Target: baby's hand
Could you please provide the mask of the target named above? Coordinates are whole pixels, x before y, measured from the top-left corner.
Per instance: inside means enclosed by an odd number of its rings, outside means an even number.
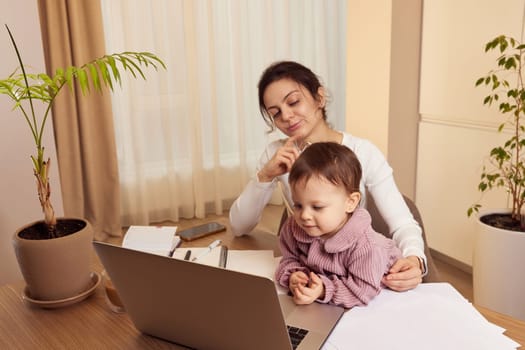
[[[308,284],[298,284],[294,289],[290,288],[294,296],[293,299],[296,304],[301,305],[310,304],[316,300],[324,296],[324,285],[321,280],[319,276],[312,272],[311,271],[310,278]]]
[[[309,279],[305,272],[300,271],[296,271],[291,274],[289,280],[289,289],[292,291],[296,288],[300,286],[305,286],[309,283]]]

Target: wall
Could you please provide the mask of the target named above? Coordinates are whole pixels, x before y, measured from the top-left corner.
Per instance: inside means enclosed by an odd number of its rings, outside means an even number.
[[[420,44],[422,0],[405,0],[401,1],[383,0],[366,1],[356,0],[348,0],[347,67],[346,130],[353,135],[369,139],[384,153],[393,169],[396,182],[401,192],[415,199],[417,147],[419,113],[418,111]]]
[[[11,100],[0,94],[0,156],[2,173],[0,183],[0,285],[17,280],[21,278],[12,247],[11,239],[16,229],[27,223],[43,218],[37,196],[35,181],[32,171],[32,164],[29,156],[35,152],[29,129],[19,111],[11,111],[12,105]],[[5,78],[18,66],[15,53],[4,25],[7,24],[14,36],[26,66],[30,67],[35,72],[44,72],[45,68],[37,7],[37,2],[33,0],[25,0],[9,1],[3,0],[1,4],[0,19],[0,53],[0,78]],[[58,179],[58,173],[52,131],[52,124],[48,123],[47,128],[48,133],[44,137],[45,152],[51,159],[51,186],[53,203],[58,216],[63,215],[61,194]],[[42,113],[42,109],[38,109],[37,113]]]
[[[390,45],[392,6],[391,0],[366,1],[354,0],[349,0],[348,5],[347,57],[346,114],[346,130],[353,135],[371,140],[387,155],[388,151],[389,99],[391,69],[390,64],[391,49]]]
[[[368,138],[384,152],[393,168],[397,184],[401,191],[414,198],[423,216],[430,247],[467,265],[471,265],[475,218],[468,218],[466,214],[468,207],[480,198],[477,188],[482,162],[489,150],[508,136],[495,132],[501,118],[496,109],[483,106],[482,101],[487,91],[473,86],[476,79],[492,69],[495,56],[484,55],[484,44],[501,32],[520,38],[524,11],[524,0],[481,1],[477,0],[407,0],[403,1],[383,0],[366,1],[349,0],[348,6],[347,101],[347,131],[357,136]],[[482,202],[485,207],[507,207],[505,194],[500,191],[484,195]]]
[[[493,146],[499,144],[508,135],[500,135],[495,131],[502,120],[496,108],[483,107],[482,100],[488,91],[481,87],[475,88],[475,80],[493,68],[497,54],[484,54],[484,44],[498,35],[504,33],[520,38],[524,8],[524,0],[481,1],[477,0],[428,0],[424,2],[422,40],[420,110],[421,117],[418,148],[416,202],[425,220],[430,247],[468,265],[472,264],[472,249],[475,218],[468,218],[466,214],[468,207],[480,198],[477,188],[483,160]],[[500,192],[484,196],[482,203],[487,207],[506,207],[506,196]]]

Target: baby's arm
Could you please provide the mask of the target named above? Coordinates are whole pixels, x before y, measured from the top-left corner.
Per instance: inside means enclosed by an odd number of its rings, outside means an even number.
[[[386,257],[380,251],[372,249],[359,256],[354,256],[351,261],[347,266],[348,276],[339,276],[334,274],[326,276],[321,275],[320,277],[324,285],[324,297],[321,301],[327,303],[328,302],[350,308],[354,306],[365,305],[379,293],[382,287],[381,280],[385,272],[385,268],[387,265]]]
[[[291,216],[285,223],[279,237],[280,239],[280,248],[282,255],[280,262],[276,270],[275,276],[275,280],[280,285],[287,288],[290,288],[291,280],[291,276],[300,271],[304,276],[308,276],[309,272],[308,268],[302,264],[299,258],[299,248],[289,229],[292,218]],[[299,278],[299,273],[293,278]]]

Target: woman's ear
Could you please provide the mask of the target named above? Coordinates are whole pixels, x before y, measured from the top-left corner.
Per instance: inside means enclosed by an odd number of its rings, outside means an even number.
[[[317,99],[319,103],[319,107],[322,108],[324,108],[326,104],[326,92],[324,87],[320,86],[317,91]]]
[[[361,196],[360,192],[353,192],[348,195],[347,199],[346,212],[348,213],[352,213],[357,207],[360,201],[361,197]]]

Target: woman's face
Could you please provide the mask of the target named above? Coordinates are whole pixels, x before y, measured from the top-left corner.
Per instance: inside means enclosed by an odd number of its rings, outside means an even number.
[[[305,87],[290,79],[283,79],[271,83],[266,89],[263,96],[266,109],[270,116],[273,120],[276,127],[289,137],[294,136],[299,136],[299,138],[305,140],[315,132],[316,127],[320,124],[324,124],[322,108],[324,104],[324,98],[322,95],[319,101],[314,98]]]

